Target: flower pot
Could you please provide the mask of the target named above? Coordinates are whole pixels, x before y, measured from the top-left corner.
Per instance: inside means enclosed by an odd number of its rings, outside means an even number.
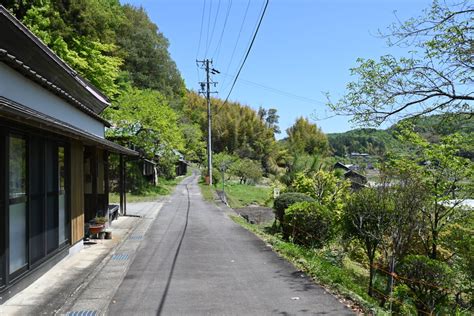
[[[95,235],[99,233],[104,229],[104,225],[90,225],[89,227],[89,231],[91,235]]]

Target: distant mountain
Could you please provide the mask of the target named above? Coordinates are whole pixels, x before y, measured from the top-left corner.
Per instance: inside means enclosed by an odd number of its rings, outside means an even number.
[[[402,150],[407,147],[393,136],[398,124],[396,124],[385,130],[369,128],[356,129],[342,133],[333,133],[327,134],[328,139],[334,155],[342,157],[354,152],[361,153],[367,153],[371,155],[379,156],[391,150]],[[415,131],[431,142],[437,142],[440,137],[457,132],[474,136],[474,118],[467,116],[464,117],[443,115],[435,115],[433,116],[422,117],[415,119],[411,119],[415,127]]]

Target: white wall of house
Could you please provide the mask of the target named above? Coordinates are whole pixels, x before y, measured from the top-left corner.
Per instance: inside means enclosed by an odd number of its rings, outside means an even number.
[[[104,124],[71,105],[59,97],[37,84],[0,61],[0,95],[11,100],[54,118],[70,124],[78,128],[100,137],[104,139]]]

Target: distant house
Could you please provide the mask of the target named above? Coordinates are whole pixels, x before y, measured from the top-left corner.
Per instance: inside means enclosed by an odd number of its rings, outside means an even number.
[[[345,171],[346,172],[350,170],[350,166],[348,165],[346,165],[340,162],[336,162],[334,166],[332,167],[335,169],[341,169]]]
[[[179,176],[186,175],[187,171],[187,168],[190,162],[186,161],[185,156],[180,152],[176,150],[173,150],[174,154],[178,157],[178,159],[175,165],[175,167],[176,175]]]
[[[85,228],[85,223],[97,216],[107,216],[109,211],[108,198],[108,157],[112,152],[121,156],[121,187],[124,180],[123,158],[127,155],[136,157],[136,152],[105,139],[104,130],[110,124],[98,115],[110,104],[107,98],[96,88],[79,75],[55,54],[4,8],[0,6],[0,224],[0,296],[4,298],[30,283],[33,274],[41,273],[68,254],[76,252],[82,247]],[[124,190],[121,190],[121,200],[125,201]],[[126,206],[122,202],[122,211]]]
[[[344,178],[351,181],[351,187],[354,189],[359,189],[366,186],[368,182],[366,177],[363,175],[355,171],[354,166],[355,165],[347,165],[340,162],[338,162],[332,167],[335,169],[339,169],[344,171],[343,176],[344,174]]]
[[[157,165],[154,161],[146,159],[142,159],[141,163],[142,165],[142,173],[145,178],[150,184],[155,185],[158,183],[158,178]]]
[[[367,158],[371,156],[367,153],[361,153],[355,152],[351,152],[350,155],[351,158]]]
[[[368,182],[366,177],[357,172],[353,170],[350,170],[344,174],[345,179],[350,180],[352,189],[358,189],[362,188],[366,186]]]

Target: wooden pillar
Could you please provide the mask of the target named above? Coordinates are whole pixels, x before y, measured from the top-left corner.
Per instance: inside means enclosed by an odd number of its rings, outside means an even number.
[[[91,177],[92,187],[92,207],[94,215],[95,216],[97,216],[99,203],[98,202],[98,157],[97,148],[95,147],[91,147],[91,173],[92,179]]]
[[[78,142],[71,142],[70,159],[70,191],[71,219],[71,244],[73,245],[84,237],[84,160],[83,156],[84,152],[84,148],[82,144]]]
[[[120,213],[123,215],[125,215],[124,206],[124,193],[125,189],[124,178],[124,162],[123,155],[121,154],[119,154],[119,186],[120,206]]]
[[[127,177],[126,166],[127,166],[126,161],[126,157],[124,157],[123,170],[123,175],[124,191],[123,195],[124,205],[124,215],[127,215],[127,209],[126,196],[127,180],[126,182]]]
[[[109,152],[104,150],[103,156],[104,176],[104,186],[105,202],[106,211],[105,209],[106,214],[108,210],[109,200],[109,189],[110,191],[109,184],[109,162],[108,157],[109,159]]]

